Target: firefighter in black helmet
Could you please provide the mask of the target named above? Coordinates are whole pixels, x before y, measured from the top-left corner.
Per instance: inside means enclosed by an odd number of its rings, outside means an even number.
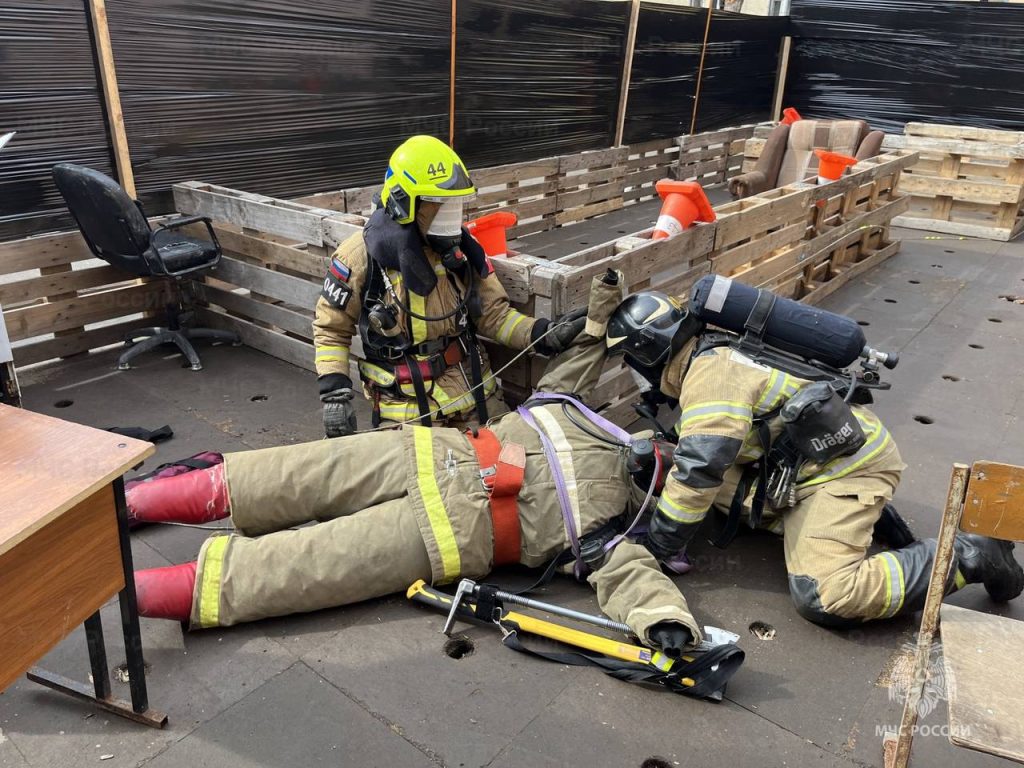
[[[687,546],[712,507],[724,512],[742,507],[756,518],[756,508],[770,490],[775,504],[762,523],[783,535],[790,590],[798,611],[808,620],[831,626],[846,625],[917,610],[923,605],[936,547],[936,540],[904,541],[902,546],[868,556],[875,524],[896,514],[889,505],[904,466],[893,438],[877,416],[863,406],[852,406],[852,415],[864,437],[856,451],[818,462],[799,455],[793,459],[793,471],[784,490],[772,464],[784,429],[783,416],[811,382],[756,361],[732,346],[708,343],[704,326],[678,300],[651,290],[631,296],[619,306],[609,319],[606,342],[610,355],[622,354],[651,402],[679,402],[674,465],[652,518],[646,544],[655,557],[667,562]],[[949,592],[971,583],[982,583],[995,601],[1009,601],[1024,590],[1024,572],[1013,557],[1013,544],[970,534],[957,534],[957,565],[947,579]],[[748,494],[749,467],[764,466],[760,486]]]

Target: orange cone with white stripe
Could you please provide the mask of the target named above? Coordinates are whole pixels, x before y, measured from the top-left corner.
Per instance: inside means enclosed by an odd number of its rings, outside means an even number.
[[[659,195],[664,200],[651,240],[665,239],[678,234],[690,227],[697,221],[714,223],[716,215],[701,185],[696,182],[677,181],[669,179],[662,179],[656,183],[655,188]]]
[[[814,149],[819,160],[818,177],[818,184],[823,185],[839,179],[844,173],[846,168],[854,165],[858,162],[856,158],[822,149]]]

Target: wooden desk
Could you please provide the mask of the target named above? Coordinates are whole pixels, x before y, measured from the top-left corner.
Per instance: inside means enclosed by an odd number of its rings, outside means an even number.
[[[137,609],[122,474],[156,451],[152,444],[0,404],[0,650],[0,691],[8,685],[84,621],[94,684],[90,686],[35,668],[28,673],[30,679],[145,724],[163,727],[167,716],[149,709]],[[99,609],[118,592],[132,703],[112,697]]]

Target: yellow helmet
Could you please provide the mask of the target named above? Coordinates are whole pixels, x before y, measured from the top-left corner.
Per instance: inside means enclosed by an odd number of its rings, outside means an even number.
[[[419,199],[441,203],[450,198],[475,196],[476,191],[463,163],[453,149],[439,139],[426,135],[417,135],[408,139],[395,150],[390,159],[381,196],[382,203],[389,214],[400,224],[408,224],[414,220]]]

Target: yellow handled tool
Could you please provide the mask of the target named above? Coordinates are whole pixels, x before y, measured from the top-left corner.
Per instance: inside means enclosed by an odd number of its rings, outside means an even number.
[[[507,627],[513,626],[519,630],[621,660],[650,666],[661,672],[668,672],[675,662],[660,652],[644,647],[588,633],[528,615],[506,610],[501,617],[501,624]],[[407,599],[444,613],[449,613],[453,605],[453,597],[439,591],[428,585],[422,580],[418,580],[407,589]],[[468,620],[480,620],[473,613],[474,605],[462,601],[456,608],[456,615]],[[695,683],[690,678],[682,678],[678,682],[685,686],[691,686]],[[694,657],[684,656],[682,661],[691,662]]]

